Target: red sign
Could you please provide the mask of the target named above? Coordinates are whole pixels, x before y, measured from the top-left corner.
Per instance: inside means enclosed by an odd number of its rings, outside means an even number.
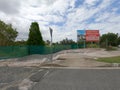
[[[86,30],[86,41],[89,42],[99,42],[100,37],[99,30]]]

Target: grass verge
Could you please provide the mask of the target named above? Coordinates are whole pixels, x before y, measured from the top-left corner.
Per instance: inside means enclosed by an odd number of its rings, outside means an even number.
[[[108,51],[114,51],[119,50],[117,49],[119,48],[110,46],[105,49]]]
[[[115,56],[117,57],[111,57],[101,58],[97,59],[97,61],[110,63],[120,63],[120,56]]]

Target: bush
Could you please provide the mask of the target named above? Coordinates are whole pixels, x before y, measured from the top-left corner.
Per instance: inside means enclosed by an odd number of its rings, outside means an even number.
[[[95,44],[87,44],[87,47],[90,48],[99,48],[99,45]]]
[[[117,50],[117,47],[109,46],[105,49],[108,51],[112,51]]]

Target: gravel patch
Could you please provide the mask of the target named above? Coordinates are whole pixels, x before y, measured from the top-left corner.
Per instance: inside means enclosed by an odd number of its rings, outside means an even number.
[[[12,86],[14,87],[10,87],[5,90],[19,90],[19,87],[17,86]]]

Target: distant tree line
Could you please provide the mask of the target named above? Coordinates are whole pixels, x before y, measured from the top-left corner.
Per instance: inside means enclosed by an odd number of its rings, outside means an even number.
[[[100,38],[100,43],[101,47],[113,46],[117,46],[120,45],[120,37],[118,33],[106,33],[108,34],[103,34]]]
[[[50,45],[50,41],[48,40],[44,41],[42,37],[41,30],[40,32],[39,24],[36,22],[32,22],[29,29],[29,33],[28,40],[15,41],[15,40],[18,35],[18,33],[15,28],[13,28],[11,24],[7,24],[0,20],[0,46],[4,46],[17,45],[30,45],[39,46],[37,45],[41,46],[40,45],[44,46],[45,45],[49,46]],[[106,34],[102,34],[102,36],[100,38],[100,45],[101,47],[112,46],[116,46],[120,45],[120,37],[118,33],[108,33]],[[80,43],[78,44],[83,44],[83,42],[78,42],[78,43],[74,41],[71,39],[66,38],[58,42],[52,44],[55,45],[69,45],[76,44]]]

